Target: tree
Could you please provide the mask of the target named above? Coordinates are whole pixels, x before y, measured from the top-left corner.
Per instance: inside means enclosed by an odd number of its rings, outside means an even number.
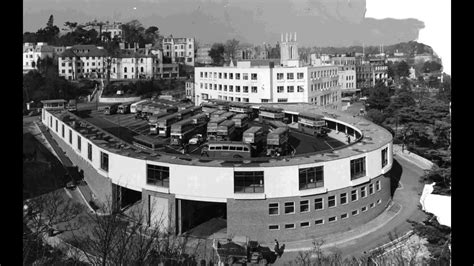
[[[214,66],[215,65],[222,66],[224,63],[224,56],[225,48],[223,44],[219,43],[214,43],[211,48],[209,52],[209,56],[212,58]]]
[[[225,57],[229,59],[235,60],[235,54],[237,50],[239,45],[239,41],[235,39],[232,39],[227,41],[224,47],[225,53]]]
[[[375,123],[380,125],[385,121],[385,117],[383,113],[380,110],[376,109],[371,109],[367,111],[367,115],[366,115],[368,119]]]
[[[381,82],[379,82],[373,87],[369,89],[369,97],[367,101],[367,103],[370,109],[377,109],[383,112],[383,111],[390,103],[390,95],[388,87],[387,87]]]
[[[435,61],[426,61],[423,66],[423,73],[430,73],[434,72],[439,71],[442,69],[442,65],[439,63]]]
[[[47,28],[50,28],[54,26],[54,19],[53,15],[50,15],[50,16],[47,23]]]
[[[137,20],[133,20],[129,22],[121,25],[123,36],[124,41],[131,44],[138,43],[142,46],[145,42],[144,37],[144,30],[145,30],[142,24]]]
[[[405,77],[409,76],[410,73],[409,68],[410,68],[408,64],[405,61],[401,61],[397,66],[397,73],[399,77]]]
[[[159,28],[155,26],[151,26],[147,28],[144,33],[144,39],[146,43],[149,43],[154,44],[158,43],[160,39]]]

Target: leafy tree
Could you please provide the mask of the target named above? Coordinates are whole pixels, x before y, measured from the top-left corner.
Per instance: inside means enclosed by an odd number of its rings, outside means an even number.
[[[439,71],[442,69],[442,65],[439,63],[435,61],[426,61],[423,66],[423,73],[429,73]]]
[[[401,61],[397,66],[397,73],[399,77],[405,77],[409,76],[410,73],[409,68],[410,68],[408,64],[405,61]]]
[[[129,22],[121,25],[122,30],[124,39],[124,41],[131,44],[138,43],[140,44],[138,45],[142,45],[145,43],[144,36],[144,31],[145,29],[141,23],[137,20],[133,20]]]
[[[224,57],[225,47],[223,44],[219,43],[214,43],[211,48],[209,52],[209,56],[212,58],[214,65],[222,66],[224,63]]]
[[[366,117],[373,122],[380,125],[385,121],[385,116],[380,110],[376,109],[371,109],[367,111]]]
[[[379,82],[373,87],[369,89],[369,97],[367,101],[368,104],[370,109],[377,109],[381,111],[382,111],[387,107],[389,106],[390,102],[390,95],[388,87],[387,87],[381,82]]]
[[[155,26],[151,26],[147,28],[144,33],[144,39],[146,43],[149,43],[154,44],[159,43],[160,38],[159,29],[159,28]]]

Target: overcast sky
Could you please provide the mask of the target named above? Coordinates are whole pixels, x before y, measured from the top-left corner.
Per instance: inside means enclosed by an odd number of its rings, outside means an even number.
[[[413,40],[417,40],[433,47],[436,53],[442,57],[444,64],[447,58],[445,47],[443,53],[437,47],[437,42],[446,42],[447,38],[440,35],[437,40],[425,34],[429,22],[431,32],[436,32],[441,24],[450,15],[450,0],[268,0],[100,0],[24,0],[24,31],[35,31],[45,26],[50,14],[54,14],[55,24],[62,29],[65,21],[69,21],[82,23],[96,19],[100,21],[118,21],[127,22],[136,18],[146,26],[158,26],[162,34],[172,34],[177,37],[192,36],[202,43],[223,42],[234,37],[241,41],[255,44],[265,42],[273,44],[280,40],[281,33],[290,32],[297,32],[298,43],[302,46],[331,46],[391,44]],[[446,10],[446,1],[449,6]],[[424,35],[424,39],[418,39]]]

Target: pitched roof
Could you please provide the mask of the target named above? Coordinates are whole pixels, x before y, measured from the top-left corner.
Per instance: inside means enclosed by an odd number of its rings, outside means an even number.
[[[61,57],[71,57],[75,56],[82,57],[86,56],[97,57],[102,57],[107,55],[107,51],[104,49],[100,49],[96,47],[98,46],[92,45],[75,45],[70,48],[65,50],[60,56]]]

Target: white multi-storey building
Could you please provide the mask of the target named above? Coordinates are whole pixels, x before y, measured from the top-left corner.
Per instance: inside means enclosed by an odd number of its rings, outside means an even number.
[[[334,108],[340,108],[341,91],[338,84],[338,67],[333,65],[325,65],[317,66],[303,65],[298,59],[296,42],[292,39],[290,34],[289,43],[282,42],[281,49],[282,58],[279,65],[269,61],[267,65],[255,66],[249,61],[237,62],[237,66],[209,67],[195,67],[195,97],[194,102],[198,105],[207,99],[219,99],[238,102],[261,103],[310,103],[321,106],[330,106]]]
[[[171,58],[171,63],[183,63],[187,65],[194,66],[195,59],[194,44],[194,38],[177,38],[169,37],[163,39],[162,43],[163,51],[163,56]]]
[[[76,45],[71,47],[67,47],[65,51],[58,56],[58,67],[59,75],[64,77],[69,80],[76,80],[80,78],[104,78],[106,71],[106,62],[107,52],[102,47],[98,47],[94,45]]]
[[[347,57],[344,56],[340,57],[332,57],[330,60],[332,65],[337,65],[338,67],[339,81],[339,85],[341,89],[342,93],[347,92],[351,93],[356,91],[356,61],[355,57]]]
[[[23,48],[23,72],[26,73],[32,70],[37,70],[37,65],[38,59],[43,59],[47,57],[54,58],[55,52],[55,47],[47,45],[47,43],[40,42],[35,45],[31,43],[24,43]]]

